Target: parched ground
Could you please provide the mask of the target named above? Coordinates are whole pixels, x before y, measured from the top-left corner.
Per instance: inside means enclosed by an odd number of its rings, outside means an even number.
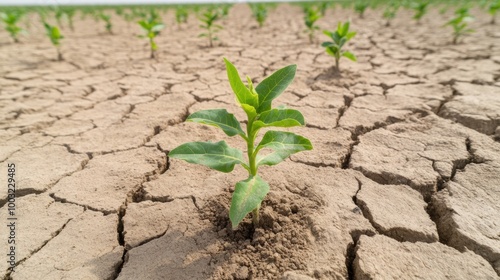
[[[379,12],[369,11],[364,20],[345,10],[330,11],[318,24],[333,30],[338,20],[353,19],[352,28],[359,33],[346,47],[359,56],[359,62],[341,61],[342,78],[330,71],[334,62],[319,45],[319,41],[309,45],[299,8],[283,5],[271,12],[265,27],[258,29],[247,6],[236,5],[224,21],[218,45],[208,49],[193,15],[186,26],[174,26],[172,11],[163,16],[168,26],[159,39],[159,60],[150,60],[146,41],[137,37],[142,31],[114,17],[115,35],[104,35],[104,24],[79,19],[74,33],[64,28],[63,62],[54,61],[56,52],[45,37],[38,21],[33,20],[28,37],[13,45],[4,30],[0,34],[0,153],[1,171],[0,220],[7,223],[6,186],[7,163],[16,163],[17,195],[17,270],[10,274],[6,260],[0,262],[5,279],[434,279],[500,279],[500,27],[488,24],[490,17],[476,10],[475,32],[458,45],[451,45],[451,29],[443,26],[447,18],[432,11],[419,25],[410,19],[410,13],[401,10],[391,28],[385,27]],[[225,108],[241,117],[243,112],[236,106],[226,76],[223,55],[257,82],[278,68],[295,63],[299,65],[294,83],[276,102],[302,110],[308,126],[292,130],[311,139],[315,150],[295,155],[281,165],[262,169],[262,176],[272,187],[261,208],[262,226],[253,231],[248,218],[233,232],[228,222],[229,201],[234,184],[247,176],[241,168],[228,175],[166,157],[170,149],[186,141],[227,139],[215,128],[184,122],[189,113],[208,108]],[[2,255],[7,252],[7,226],[0,227]],[[241,143],[231,137],[229,144],[241,148]]]

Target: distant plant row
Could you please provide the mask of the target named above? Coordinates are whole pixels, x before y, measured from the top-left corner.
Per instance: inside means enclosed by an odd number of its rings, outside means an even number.
[[[186,23],[190,15],[196,17],[200,22],[200,26],[203,30],[198,37],[206,37],[210,47],[214,46],[214,41],[218,40],[217,32],[224,28],[219,21],[229,15],[231,4],[219,5],[190,5],[168,6],[126,6],[112,7],[108,6],[16,7],[5,7],[0,10],[0,17],[6,29],[15,43],[19,42],[19,35],[27,32],[21,25],[24,17],[26,28],[29,28],[34,13],[39,17],[45,28],[48,38],[57,49],[58,59],[63,60],[59,47],[62,36],[61,29],[67,27],[74,32],[74,18],[78,15],[83,20],[89,17],[102,24],[108,34],[113,34],[113,17],[122,17],[128,24],[137,23],[145,32],[140,37],[149,40],[151,54],[151,58],[155,58],[158,46],[154,40],[165,27],[161,14],[172,9],[175,13],[175,20],[179,26]],[[418,23],[432,7],[439,9],[440,14],[444,15],[449,9],[454,9],[454,15],[445,25],[453,27],[453,43],[457,43],[460,37],[474,31],[467,26],[472,19],[469,10],[473,8],[479,8],[487,11],[491,16],[491,24],[495,24],[495,19],[500,7],[500,0],[437,0],[433,1],[427,0],[355,0],[338,2],[332,1],[321,1],[294,3],[303,9],[305,30],[311,43],[315,42],[315,32],[321,28],[316,24],[318,20],[325,16],[327,11],[338,7],[354,9],[360,18],[364,17],[366,11],[372,9],[380,13],[385,20],[385,25],[389,27],[400,9],[405,9],[413,11],[413,19]],[[333,40],[322,44],[326,49],[327,53],[335,57],[337,68],[340,57],[346,57],[355,61],[355,55],[347,51],[341,51],[344,44],[352,38],[355,33],[349,31],[349,23],[340,23],[335,32],[326,31],[322,32]],[[253,15],[259,27],[263,27],[271,9],[275,9],[278,5],[274,3],[251,3],[250,7]],[[51,18],[53,23],[48,23]]]

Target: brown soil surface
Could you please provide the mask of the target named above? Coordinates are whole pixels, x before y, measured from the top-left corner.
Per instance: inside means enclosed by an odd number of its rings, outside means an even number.
[[[17,164],[17,270],[10,274],[6,260],[0,263],[6,279],[416,279],[500,279],[500,37],[498,25],[488,25],[489,17],[477,10],[472,34],[456,45],[451,45],[451,29],[443,26],[448,16],[432,12],[416,25],[408,11],[400,11],[391,28],[384,26],[380,11],[368,11],[364,20],[347,10],[332,10],[318,23],[324,29],[334,29],[338,20],[352,19],[352,29],[359,33],[346,47],[358,56],[359,63],[341,60],[342,77],[332,72],[333,61],[318,44],[327,37],[317,34],[317,43],[309,44],[299,7],[283,5],[271,12],[265,26],[258,29],[247,5],[235,5],[224,22],[215,48],[207,48],[194,15],[181,28],[174,24],[172,11],[164,15],[167,27],[159,38],[159,60],[150,60],[146,41],[137,37],[142,31],[114,16],[115,35],[104,34],[104,24],[89,19],[76,22],[76,33],[63,28],[62,52],[65,60],[58,63],[55,50],[48,42],[39,23],[33,23],[20,44],[13,44],[5,32],[0,31],[0,181],[6,185],[7,163]],[[254,230],[248,217],[234,232],[230,227],[227,210],[235,183],[247,177],[242,167],[229,175],[166,157],[169,150],[187,141],[227,140],[231,146],[242,147],[237,139],[229,138],[215,128],[183,122],[189,113],[208,108],[225,108],[242,118],[242,111],[235,105],[221,57],[230,59],[242,73],[259,80],[287,64],[299,64],[295,80],[277,102],[302,111],[308,125],[292,130],[311,139],[315,150],[294,155],[282,164],[260,170],[272,188],[261,208],[262,226]],[[0,220],[7,221],[6,186],[0,193]],[[7,240],[0,242],[1,252],[7,252]],[[7,227],[1,226],[0,236],[8,236]]]

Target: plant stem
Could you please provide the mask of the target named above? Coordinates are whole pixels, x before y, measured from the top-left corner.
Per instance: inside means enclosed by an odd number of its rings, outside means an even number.
[[[211,28],[209,28],[208,31],[209,40],[210,44],[210,47],[213,47],[212,32]]]
[[[62,53],[61,52],[59,48],[60,47],[57,47],[58,61],[62,61],[63,59]]]
[[[259,218],[260,203],[259,206],[258,206],[253,210],[252,211],[252,219],[254,227],[257,227],[259,223],[259,219],[260,217]]]
[[[155,53],[154,44],[155,44],[153,40],[154,39],[150,37],[149,40],[150,40],[151,52],[150,58],[153,59],[155,58]]]
[[[249,161],[250,175],[255,177],[257,173],[256,160],[255,158],[256,156],[254,149],[255,149],[254,145],[256,134],[257,133],[253,131],[253,120],[249,120],[248,122],[247,129],[248,140],[247,141],[247,152]],[[252,221],[255,229],[259,224],[259,214],[260,204],[256,208],[252,210]]]
[[[249,120],[247,128],[248,141],[247,144],[247,155],[248,153],[250,172],[253,177],[257,174],[257,170],[256,166],[254,150],[255,132],[252,132],[253,128],[253,120]]]

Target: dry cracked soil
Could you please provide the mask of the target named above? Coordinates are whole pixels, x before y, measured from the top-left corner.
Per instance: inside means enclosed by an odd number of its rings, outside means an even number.
[[[333,9],[318,23],[324,29],[334,29],[338,20],[353,19],[352,28],[359,33],[346,47],[359,56],[359,62],[341,61],[342,76],[332,73],[334,62],[319,45],[324,36],[318,33],[315,44],[309,44],[299,7],[283,5],[272,11],[264,27],[258,28],[247,6],[235,5],[224,22],[215,48],[207,48],[194,15],[185,26],[175,26],[172,11],[164,15],[167,27],[159,38],[159,59],[149,59],[147,42],[138,38],[140,28],[113,17],[115,35],[105,35],[104,25],[89,19],[77,21],[75,33],[63,28],[62,52],[66,60],[57,62],[55,49],[47,42],[37,18],[29,28],[30,35],[14,45],[4,31],[0,31],[0,153],[1,171],[0,220],[7,222],[7,163],[16,164],[17,193],[16,270],[10,273],[5,256],[0,263],[4,279],[301,279],[500,279],[500,31],[481,11],[475,11],[474,33],[455,46],[451,44],[451,30],[442,26],[451,13],[441,16],[434,10],[418,24],[410,20],[411,13],[401,10],[391,27],[385,27],[379,11],[369,11],[363,20],[347,10]],[[221,57],[227,57],[245,74],[255,78],[256,82],[285,65],[298,63],[295,81],[276,102],[302,110],[308,125],[292,130],[311,139],[315,150],[294,155],[281,165],[262,169],[262,176],[272,187],[261,208],[261,226],[253,230],[249,217],[235,230],[231,230],[227,211],[235,183],[247,176],[241,168],[229,175],[168,158],[168,151],[185,141],[225,139],[238,148],[242,144],[211,127],[184,122],[189,113],[208,108],[225,108],[242,118],[242,111],[234,103]],[[7,226],[0,227],[2,255],[7,251]]]

